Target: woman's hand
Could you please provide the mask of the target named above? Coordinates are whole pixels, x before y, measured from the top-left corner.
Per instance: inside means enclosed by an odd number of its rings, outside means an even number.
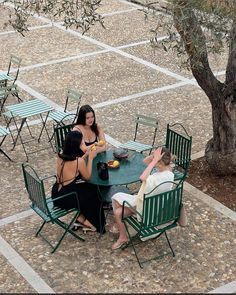
[[[163,152],[162,154],[162,147],[160,147],[154,151],[153,154],[153,160],[152,160],[155,164],[160,161],[165,153]]]
[[[91,148],[87,150],[88,154],[88,156],[90,159],[94,159],[95,158],[97,154],[97,150],[93,148]]]

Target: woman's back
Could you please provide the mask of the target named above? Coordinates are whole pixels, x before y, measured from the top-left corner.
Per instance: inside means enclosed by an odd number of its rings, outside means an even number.
[[[59,157],[57,157],[57,181],[60,185],[59,189],[62,187],[60,186],[65,186],[72,182],[78,177],[79,173],[79,160],[77,157],[75,160],[71,161],[65,161],[63,160]]]

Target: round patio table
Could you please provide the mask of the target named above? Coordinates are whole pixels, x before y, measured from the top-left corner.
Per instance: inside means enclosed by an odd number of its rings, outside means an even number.
[[[107,151],[100,153],[94,158],[93,163],[92,174],[91,178],[89,182],[101,186],[124,185],[130,184],[139,181],[140,176],[146,167],[146,166],[143,162],[144,157],[142,153],[132,152],[127,159],[119,160],[120,164],[119,168],[114,169],[108,168],[109,180],[103,180],[98,176],[97,165],[98,161],[107,162],[110,160],[114,160],[115,159],[113,155],[113,150],[107,150]]]

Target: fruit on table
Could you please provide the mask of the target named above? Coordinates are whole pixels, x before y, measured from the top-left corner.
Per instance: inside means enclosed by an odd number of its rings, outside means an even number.
[[[113,163],[113,167],[115,167],[119,166],[119,161],[115,160]]]
[[[102,146],[106,143],[105,142],[104,140],[100,140],[97,144],[100,146]]]

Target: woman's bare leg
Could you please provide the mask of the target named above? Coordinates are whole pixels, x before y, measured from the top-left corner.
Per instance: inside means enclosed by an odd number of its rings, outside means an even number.
[[[112,249],[114,249],[118,248],[118,246],[128,241],[128,236],[127,238],[126,230],[124,224],[121,219],[122,215],[122,208],[121,206],[117,208],[114,213],[115,217],[115,221],[119,230],[119,236],[117,241],[112,245]],[[128,216],[132,215],[133,211],[128,208],[125,207],[124,210],[124,216]]]

